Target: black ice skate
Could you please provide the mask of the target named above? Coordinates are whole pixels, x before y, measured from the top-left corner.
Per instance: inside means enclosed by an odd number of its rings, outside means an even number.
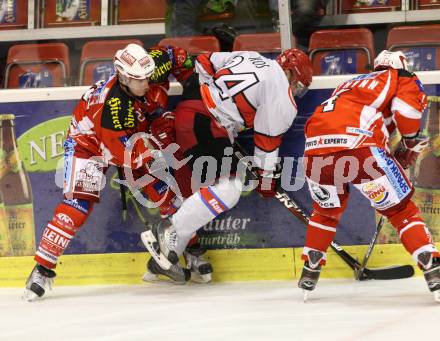
[[[151,255],[156,261],[159,266],[165,270],[169,270],[174,265],[178,263],[179,259],[175,250],[177,242],[177,235],[175,230],[168,220],[162,220],[159,224],[152,227],[148,227],[146,232],[141,233],[141,239]]]
[[[440,258],[436,258],[432,257],[432,253],[428,252],[422,252],[418,257],[418,261],[422,268],[424,275],[424,277],[427,283],[429,290],[434,293],[435,300],[440,302]]]
[[[47,289],[51,290],[53,281],[56,274],[54,271],[46,268],[41,265],[37,264],[33,269],[26,282],[26,286],[25,291],[22,297],[23,299],[28,301],[32,301],[38,298],[42,297]]]
[[[191,270],[191,280],[197,283],[209,283],[212,279],[211,275],[213,271],[213,267],[209,262],[204,259],[203,255],[207,250],[203,249],[199,243],[187,247],[183,255],[187,265],[187,269]]]
[[[147,264],[147,272],[144,274],[143,279],[144,281],[153,282],[160,280],[159,275],[163,275],[169,279],[173,282],[179,284],[184,284],[190,279],[191,275],[189,270],[181,267],[177,264],[172,265],[169,270],[165,270],[160,267],[153,257],[151,257]]]
[[[308,298],[308,293],[315,290],[321,271],[321,267],[320,263],[324,256],[323,252],[311,250],[308,253],[309,260],[305,262],[302,272],[301,277],[298,283],[298,287],[303,289],[304,298],[304,302],[306,302]]]

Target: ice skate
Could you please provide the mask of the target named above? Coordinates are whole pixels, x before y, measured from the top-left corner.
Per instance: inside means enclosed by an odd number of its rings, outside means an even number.
[[[47,289],[51,290],[53,281],[56,274],[53,270],[48,269],[38,264],[33,268],[33,269],[26,282],[26,286],[25,291],[21,299],[28,301],[33,301],[38,298],[42,297]]]
[[[440,302],[440,258],[434,258],[430,252],[422,252],[418,257],[418,261],[422,268],[424,275],[424,277],[427,283],[429,290],[434,293],[434,297],[435,301]]]
[[[149,282],[156,282],[161,280],[160,275],[164,276],[171,280],[174,283],[180,284],[184,284],[190,279],[191,275],[189,270],[181,267],[177,264],[172,265],[169,270],[165,270],[160,267],[153,257],[151,257],[147,264],[147,272],[143,275],[143,280]]]
[[[300,280],[299,279],[298,286],[299,288],[303,289],[303,298],[304,302],[307,302],[309,293],[315,290],[321,271],[321,261],[324,257],[324,253],[320,252],[321,251],[310,250],[307,255],[308,259],[304,264]]]
[[[302,272],[301,277],[298,283],[298,287],[303,289],[303,299],[305,303],[308,299],[309,293],[315,290],[321,271],[321,266],[315,267],[317,268],[312,268],[309,264],[309,262],[305,262]]]
[[[151,255],[156,261],[160,267],[161,267],[165,270],[169,270],[174,265],[178,263],[178,257],[175,251],[175,249],[177,242],[177,235],[175,230],[168,220],[162,220],[159,224],[147,229],[145,232],[141,233],[141,239]]]
[[[209,262],[204,259],[203,255],[206,251],[198,243],[188,247],[187,247],[183,255],[185,259],[187,267],[191,272],[191,280],[197,283],[209,283],[212,279],[213,266]]]

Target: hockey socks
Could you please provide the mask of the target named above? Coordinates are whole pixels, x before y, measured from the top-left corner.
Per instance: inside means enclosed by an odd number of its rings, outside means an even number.
[[[76,233],[83,224],[91,210],[88,208],[92,205],[87,205],[86,213],[79,209],[65,202],[63,202],[57,206],[52,220],[47,225],[44,231],[35,255],[35,259],[37,263],[49,269],[55,269],[58,259],[63,253]],[[78,204],[78,201],[74,200],[73,204]],[[85,208],[84,204],[81,208]]]

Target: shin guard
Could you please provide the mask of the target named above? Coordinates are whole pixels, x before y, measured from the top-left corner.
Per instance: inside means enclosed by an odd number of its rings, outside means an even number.
[[[72,239],[83,224],[87,218],[91,211],[91,205],[88,201],[86,205],[81,206],[86,210],[81,210],[63,202],[56,207],[53,218],[47,225],[43,232],[42,237],[34,258],[39,264],[49,269],[55,269],[59,257],[62,255]]]
[[[320,251],[324,254],[320,262],[321,265],[325,264],[326,258],[326,252],[331,243],[335,236],[336,232],[336,227],[338,223],[338,218],[331,216],[325,216],[316,210],[314,210],[310,220],[307,228],[306,239],[305,245],[303,250],[302,259],[309,262],[309,251],[313,250]]]
[[[430,233],[422,218],[420,217],[419,212],[416,206],[412,201],[408,201],[408,204],[404,206],[401,210],[391,213],[388,217],[392,225],[396,228],[402,243],[405,248],[412,256],[415,261],[419,264],[419,255],[424,252],[430,252],[436,257],[440,257],[440,254],[433,243],[431,234]]]

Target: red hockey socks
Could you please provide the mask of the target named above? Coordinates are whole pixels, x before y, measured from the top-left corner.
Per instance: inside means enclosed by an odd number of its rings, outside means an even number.
[[[47,225],[44,231],[39,245],[34,258],[36,262],[45,267],[51,269],[55,268],[59,257],[63,254],[65,250],[76,233],[86,220],[91,210],[88,206],[86,210],[80,210],[64,202],[56,207],[53,218]]]

